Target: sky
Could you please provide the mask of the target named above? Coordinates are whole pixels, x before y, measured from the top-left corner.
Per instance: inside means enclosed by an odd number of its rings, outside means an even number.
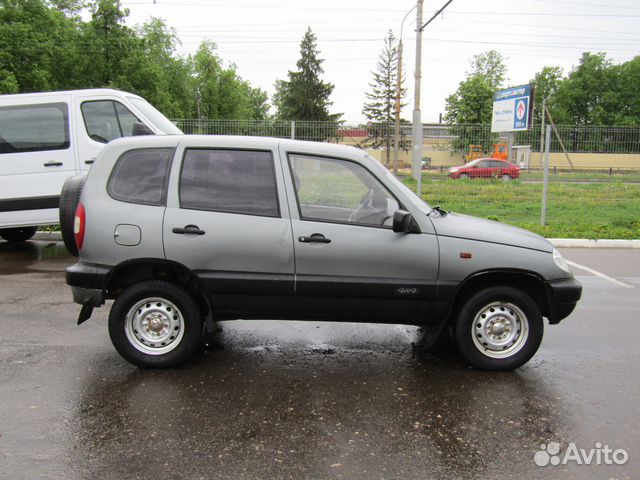
[[[236,64],[240,76],[273,95],[275,79],[286,79],[299,57],[299,42],[309,26],[316,35],[324,69],[323,79],[334,84],[332,113],[340,112],[348,123],[355,124],[366,121],[361,111],[384,40],[389,28],[399,37],[404,15],[415,5],[415,1],[346,0],[303,1],[285,0],[122,0],[122,5],[131,11],[127,23],[131,26],[143,23],[151,17],[161,18],[176,31],[181,42],[179,54],[193,54],[202,40],[209,39],[217,43],[219,55],[227,62]],[[454,0],[423,32],[422,50],[421,108],[423,122],[438,122],[440,112],[444,114],[446,97],[455,91],[469,69],[469,60],[475,55],[494,49],[503,55],[508,69],[506,87],[528,83],[545,65],[559,65],[569,72],[584,51],[605,52],[616,63],[627,61],[640,53],[640,1],[632,0]],[[414,104],[415,40],[416,18],[414,9],[406,18],[402,32],[407,96],[402,118],[411,119]],[[423,16],[426,22],[447,0],[425,0]]]

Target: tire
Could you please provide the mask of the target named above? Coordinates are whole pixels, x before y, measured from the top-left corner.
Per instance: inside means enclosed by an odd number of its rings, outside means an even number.
[[[79,252],[75,240],[74,228],[75,216],[76,211],[84,184],[86,177],[75,176],[67,179],[64,184],[61,192],[59,206],[59,216],[61,233],[66,248],[69,253],[74,256],[78,256]]]
[[[13,243],[17,243],[26,241],[32,238],[35,234],[37,230],[37,226],[32,226],[30,227],[25,227],[9,228],[0,230],[0,236],[8,242]]]
[[[469,364],[479,369],[499,371],[509,371],[521,366],[531,359],[538,349],[542,340],[544,327],[541,310],[534,300],[524,292],[511,287],[498,286],[481,290],[470,297],[459,311],[454,327],[454,339],[460,353]]]
[[[502,180],[506,182],[507,182],[511,180],[511,176],[508,174],[503,174],[502,176]]]
[[[202,319],[197,306],[192,297],[179,287],[163,281],[150,280],[142,282],[129,287],[114,301],[109,316],[109,333],[114,346],[121,356],[134,365],[144,368],[165,368],[178,366],[189,360],[200,346],[203,329]]]
[[[464,180],[466,180],[470,178],[468,174],[460,174],[459,179]]]

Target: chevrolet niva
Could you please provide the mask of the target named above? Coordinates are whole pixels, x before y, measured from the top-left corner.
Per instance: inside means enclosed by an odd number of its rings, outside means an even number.
[[[544,319],[555,325],[574,311],[582,291],[558,251],[540,235],[496,222],[448,212],[423,202],[368,153],[348,146],[260,137],[175,135],[126,138],[112,141],[103,148],[86,177],[68,179],[61,194],[61,225],[67,249],[79,255],[79,262],[67,269],[67,283],[71,286],[75,302],[82,305],[78,323],[88,320],[93,308],[115,299],[109,315],[109,334],[116,349],[126,360],[141,367],[174,367],[190,359],[217,320],[246,319],[288,319],[411,324],[424,326],[428,343],[449,332],[462,357],[473,367],[491,370],[512,370],[529,361],[542,341]]]

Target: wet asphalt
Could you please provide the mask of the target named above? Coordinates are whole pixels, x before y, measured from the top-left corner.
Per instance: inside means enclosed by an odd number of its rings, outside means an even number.
[[[541,349],[531,362],[513,373],[488,373],[467,368],[448,347],[434,353],[420,349],[420,329],[407,326],[305,322],[253,321],[220,322],[217,344],[205,351],[184,368],[160,371],[139,370],[121,359],[111,345],[106,326],[108,308],[97,309],[90,321],[76,327],[78,307],[72,303],[62,270],[73,262],[59,242],[31,242],[18,246],[0,243],[0,479],[211,479],[215,478],[476,479],[616,479],[639,478],[640,466],[640,250],[562,249],[566,258],[625,283],[628,288],[577,268],[575,272],[584,285],[583,299],[574,313],[559,325],[547,327]],[[534,455],[550,441],[590,450],[598,444],[626,450],[629,460],[623,465],[535,465]]]

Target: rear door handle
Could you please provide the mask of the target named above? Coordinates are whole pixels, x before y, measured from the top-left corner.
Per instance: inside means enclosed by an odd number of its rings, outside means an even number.
[[[306,243],[321,243],[326,244],[331,243],[331,239],[327,238],[322,234],[318,233],[315,233],[309,236],[301,236],[298,238],[299,242]]]
[[[88,165],[90,165],[94,163],[95,159],[91,159],[89,160],[85,160],[84,163]]]
[[[171,230],[175,234],[183,234],[200,235],[204,235],[206,232],[195,225],[187,225],[183,228],[176,227]]]
[[[46,167],[63,166],[63,163],[58,161],[49,161],[43,164]]]

